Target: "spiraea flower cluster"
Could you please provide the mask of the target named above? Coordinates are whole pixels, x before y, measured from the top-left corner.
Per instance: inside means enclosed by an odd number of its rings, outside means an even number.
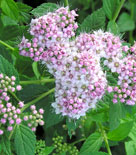
[[[47,66],[50,73],[54,75],[56,82],[56,88],[55,95],[56,99],[52,106],[54,107],[57,114],[61,113],[63,116],[67,116],[71,118],[78,119],[82,116],[85,116],[86,112],[90,109],[96,107],[96,103],[102,98],[107,88],[110,93],[117,88],[108,87],[106,76],[106,74],[103,70],[100,64],[101,58],[105,59],[104,60],[103,64],[109,68],[113,73],[115,72],[119,74],[119,82],[123,83],[123,86],[118,86],[120,91],[117,90],[120,96],[126,96],[120,92],[123,88],[124,93],[126,93],[124,87],[124,78],[129,80],[125,82],[125,85],[129,90],[132,85],[130,78],[129,78],[123,74],[128,74],[122,69],[127,63],[129,67],[128,61],[123,56],[123,52],[129,51],[129,46],[122,46],[122,41],[119,36],[116,36],[109,32],[104,32],[101,30],[95,31],[92,33],[82,33],[76,37],[75,32],[78,26],[75,20],[77,15],[78,16],[74,10],[69,11],[68,7],[62,7],[52,13],[48,13],[48,14],[32,20],[30,26],[30,33],[32,36],[31,42],[23,37],[22,41],[19,46],[20,50],[20,54],[30,57],[35,61],[40,61]],[[113,101],[116,104],[118,95],[115,93]],[[130,48],[132,53],[136,49],[135,45]],[[125,97],[120,97],[122,102],[126,101],[127,96]],[[128,100],[126,104],[130,104],[130,100]],[[126,68],[127,72],[129,68]],[[130,86],[128,82],[131,82]],[[134,90],[134,84],[132,90]],[[128,88],[126,85],[127,82]]]
[[[67,40],[72,37],[75,36],[75,30],[76,30],[78,26],[76,22],[75,23],[75,18],[77,15],[73,9],[73,11],[69,11],[68,8],[69,7],[65,8],[62,7],[54,12],[55,13],[49,13],[37,19],[33,19],[31,22],[30,27],[30,33],[33,37],[34,38],[30,41],[29,41],[23,37],[21,44],[19,46],[21,56],[22,55],[30,57],[35,61],[46,59],[50,61],[50,57],[52,57],[52,61],[54,61],[55,58],[59,59],[63,56],[64,52],[61,48],[61,42],[64,42],[62,41]]]
[[[39,109],[39,112],[37,112],[35,106],[32,107],[34,107],[32,111],[32,116],[30,112],[29,115],[29,116],[26,115],[26,113],[22,113],[22,108],[24,107],[24,103],[23,101],[19,101],[15,104],[13,104],[11,98],[10,94],[12,94],[16,92],[17,91],[19,91],[23,88],[19,85],[16,85],[16,77],[14,76],[9,77],[1,73],[0,76],[0,135],[4,134],[4,130],[5,132],[6,130],[10,132],[13,130],[15,125],[18,125],[24,121],[26,121],[25,118],[27,117],[30,117],[26,120],[31,121],[31,122],[33,126],[27,125],[33,130],[31,131],[35,131],[36,128],[38,124],[43,125],[44,123],[42,117],[43,119],[42,113],[43,115],[44,111],[43,109]],[[24,120],[23,118],[24,116]]]

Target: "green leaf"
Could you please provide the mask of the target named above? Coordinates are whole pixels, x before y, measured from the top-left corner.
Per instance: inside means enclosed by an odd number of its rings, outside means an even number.
[[[133,122],[131,121],[129,122],[123,123],[119,125],[119,127],[114,130],[110,131],[107,136],[109,140],[116,141],[120,141],[127,137],[132,128],[133,124]]]
[[[75,131],[76,127],[77,128],[80,121],[81,120],[76,121],[76,122],[73,120],[66,119],[66,124],[68,129],[68,133],[71,139],[72,135],[72,131]]]
[[[86,152],[86,154],[79,153],[81,154],[78,155],[109,155],[107,153],[103,152]]]
[[[133,141],[127,141],[129,142],[125,142],[125,145],[126,155],[135,155],[136,153],[136,143]]]
[[[6,60],[5,58],[0,55],[0,73],[2,73],[10,77],[13,75],[16,77],[16,83],[19,83],[19,77],[17,72],[13,65]]]
[[[6,41],[7,40],[15,39],[20,33],[20,27],[18,25],[14,25],[2,26],[0,24],[1,29],[0,27],[0,40]]]
[[[90,32],[92,30],[96,30],[102,28],[100,29],[104,28],[105,24],[105,14],[102,8],[100,9],[99,9],[91,14],[92,15],[87,16],[79,27],[78,29],[78,33],[84,31],[82,32],[86,31],[84,32]]]
[[[4,27],[11,25],[17,25],[17,22],[9,17],[5,15],[2,15],[1,18],[2,22]]]
[[[46,146],[43,152],[44,155],[49,155],[51,152],[52,154],[52,152],[54,149],[54,147],[50,146],[52,147],[48,147]]]
[[[17,2],[17,4],[19,11],[19,21],[20,21],[24,23],[28,23],[29,22],[31,17],[29,13],[32,9],[33,8],[23,3],[19,2]]]
[[[118,0],[103,0],[103,8],[106,15],[109,19],[110,20],[112,20],[118,6],[120,1]]]
[[[58,8],[58,6],[54,3],[44,3],[42,4],[36,8],[31,11],[32,14],[37,17],[42,16],[48,13],[48,12],[52,12]]]
[[[41,75],[40,74],[40,73],[38,69],[38,63],[37,62],[33,62],[32,67],[34,73],[37,79],[39,79]]]
[[[111,32],[116,35],[119,34],[119,29],[117,24],[113,21],[109,21],[108,24],[107,29],[110,33]]]
[[[18,20],[19,15],[19,11],[17,6],[15,2],[13,1],[15,0],[1,0],[1,7],[3,12],[8,16],[15,20]]]
[[[134,30],[135,26],[135,25],[134,21],[133,21],[128,13],[122,13],[119,18],[117,23],[120,31],[121,32],[129,31]]]
[[[11,151],[10,142],[7,136],[6,135],[2,135],[1,138],[1,143],[0,141],[1,145],[1,148],[6,155],[11,155]],[[1,151],[0,150],[0,152],[1,152]]]
[[[11,55],[11,51],[5,48],[5,46],[1,45],[0,46],[0,55],[1,55],[11,63],[13,63],[12,56]]]
[[[120,120],[126,116],[125,108],[123,104],[119,102],[117,104],[113,104],[111,101],[109,108],[110,108],[109,111],[109,118],[110,130],[112,130],[118,127],[120,123]]]
[[[100,133],[96,132],[92,134],[86,139],[86,140],[83,144],[80,150],[80,151],[79,155],[81,155],[85,154],[89,152],[95,152],[99,150],[102,144],[103,140],[103,139]]]
[[[15,148],[17,155],[34,155],[35,151],[35,148],[36,138],[34,134],[31,129],[30,129],[27,127],[23,125],[18,125],[16,129],[15,136]]]
[[[125,148],[127,155],[135,155],[136,149],[136,122],[134,122],[133,125],[133,127],[128,136],[132,139],[131,140],[127,142],[125,142]]]

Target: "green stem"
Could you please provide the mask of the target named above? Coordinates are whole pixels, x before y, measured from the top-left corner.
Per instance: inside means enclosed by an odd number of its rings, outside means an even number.
[[[64,5],[65,7],[69,6],[68,0],[64,0]]]
[[[134,10],[135,4],[130,1],[131,7],[130,11],[131,19],[134,20]],[[133,31],[129,31],[129,42],[132,43],[133,43],[134,39],[133,38]]]
[[[112,20],[115,22],[117,18],[122,7],[125,1],[126,0],[121,0],[120,4],[118,6],[118,8],[117,8]]]
[[[47,83],[54,82],[56,80],[54,79],[43,79],[41,80],[36,80],[24,81],[20,81],[21,86],[22,85],[35,84]]]
[[[109,155],[112,155],[108,141],[106,133],[101,123],[98,124],[102,135],[105,142],[106,147]]]
[[[20,99],[11,91],[7,91],[19,102],[20,102]]]
[[[51,89],[49,91],[42,94],[38,97],[35,99],[31,101],[26,104],[25,105],[22,109],[21,111],[23,112],[23,111],[33,104],[34,104],[43,98],[52,93],[55,91],[55,88]]]
[[[83,139],[80,139],[70,144],[73,145],[74,145],[78,143],[86,140],[86,138],[81,138]]]
[[[6,43],[1,40],[0,39],[0,44],[4,45],[5,46],[11,50],[14,51],[15,49]]]
[[[18,124],[15,124],[13,130],[11,131],[9,136],[8,139],[11,140],[11,138],[14,132],[17,125]]]

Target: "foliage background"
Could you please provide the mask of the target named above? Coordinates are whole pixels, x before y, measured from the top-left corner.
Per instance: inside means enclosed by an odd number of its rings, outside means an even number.
[[[132,108],[122,104],[113,105],[111,101],[112,96],[107,94],[100,103],[100,108],[91,112],[87,115],[87,119],[80,120],[81,128],[78,127],[78,122],[70,122],[66,119],[60,116],[56,115],[50,105],[54,99],[54,94],[52,94],[39,101],[37,105],[38,108],[43,107],[45,108],[45,125],[43,128],[39,126],[36,133],[37,139],[41,139],[45,140],[48,146],[52,145],[52,139],[54,136],[61,135],[67,143],[71,143],[83,138],[87,138],[96,131],[98,131],[98,124],[102,122],[108,135],[109,142],[113,155],[126,155],[133,155],[132,152],[136,153],[136,147],[135,143],[136,139],[135,126],[136,126],[135,119],[136,106]],[[12,12],[7,12],[7,8],[0,9],[0,40],[4,41],[9,45],[14,47],[14,49],[11,47],[7,48],[0,44],[0,54],[10,62],[11,62],[18,72],[20,80],[21,81],[41,80],[45,78],[54,78],[47,71],[46,67],[34,62],[28,58],[23,57],[19,56],[17,46],[21,39],[23,35],[30,37],[27,31],[29,22],[33,16],[30,11],[38,6],[43,3],[48,2],[56,3],[63,6],[63,0],[58,1],[54,0],[46,0],[48,1],[40,0],[26,0],[22,1],[16,1],[20,12],[16,12],[16,8],[13,8]],[[79,16],[77,20],[81,25],[81,29],[88,31],[95,29],[101,28],[105,30],[110,30],[115,34],[119,34],[122,38],[132,44],[136,38],[135,28],[136,18],[136,0],[126,0],[120,12],[115,11],[118,3],[122,1],[116,0],[69,0],[70,9],[77,9]],[[39,96],[41,94],[49,90],[56,85],[53,83],[48,83],[46,84],[38,84],[24,85],[21,93],[18,93],[19,98],[27,102],[28,102]],[[94,150],[98,151],[100,147],[98,144],[102,145],[100,151],[106,151],[104,142],[101,144],[101,139],[96,139],[100,135],[95,134],[93,140],[89,144],[91,146],[90,150]],[[116,82],[116,76],[111,75],[109,71],[108,75],[109,81],[113,86]],[[102,6],[104,10],[104,14],[101,14],[101,10],[97,15],[93,12],[101,8]],[[76,144],[77,148],[80,149],[83,143],[82,141]],[[91,143],[95,143],[96,147],[90,144]],[[26,6],[19,2],[29,5]],[[89,16],[93,13],[93,17]],[[133,122],[133,128],[131,127]],[[85,153],[81,154],[85,155]]]

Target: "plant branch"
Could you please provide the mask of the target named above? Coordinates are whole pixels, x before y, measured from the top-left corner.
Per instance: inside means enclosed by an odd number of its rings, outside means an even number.
[[[40,80],[36,80],[24,81],[20,81],[21,86],[22,85],[35,84],[47,83],[54,82],[56,80],[54,79],[42,79]]]
[[[35,99],[31,101],[26,104],[25,105],[22,109],[21,111],[23,112],[23,111],[33,104],[34,104],[43,98],[52,93],[55,91],[55,88],[51,89],[49,91],[42,94],[38,97]]]
[[[64,5],[65,7],[69,6],[68,0],[64,0]]]
[[[11,91],[8,91],[19,103],[20,99]]]
[[[112,20],[115,22],[117,18],[122,7],[125,1],[126,0],[121,0],[121,1],[117,8]]]
[[[5,46],[11,50],[14,51],[15,49],[6,43],[4,41],[0,40],[0,44],[4,45]]]
[[[98,123],[101,133],[105,142],[106,147],[109,155],[112,155],[108,141],[106,133],[101,123]]]
[[[82,138],[70,144],[73,145],[74,145],[78,143],[86,140],[86,138]]]
[[[134,20],[134,10],[135,4],[130,1],[130,5],[131,5],[130,11],[131,19]],[[133,30],[129,31],[129,42],[132,43],[133,43],[134,39],[133,38],[133,31],[131,31]]]
[[[16,128],[17,124],[15,124],[13,130],[11,131],[9,136],[8,138],[10,141],[12,136],[14,132],[14,131]]]

